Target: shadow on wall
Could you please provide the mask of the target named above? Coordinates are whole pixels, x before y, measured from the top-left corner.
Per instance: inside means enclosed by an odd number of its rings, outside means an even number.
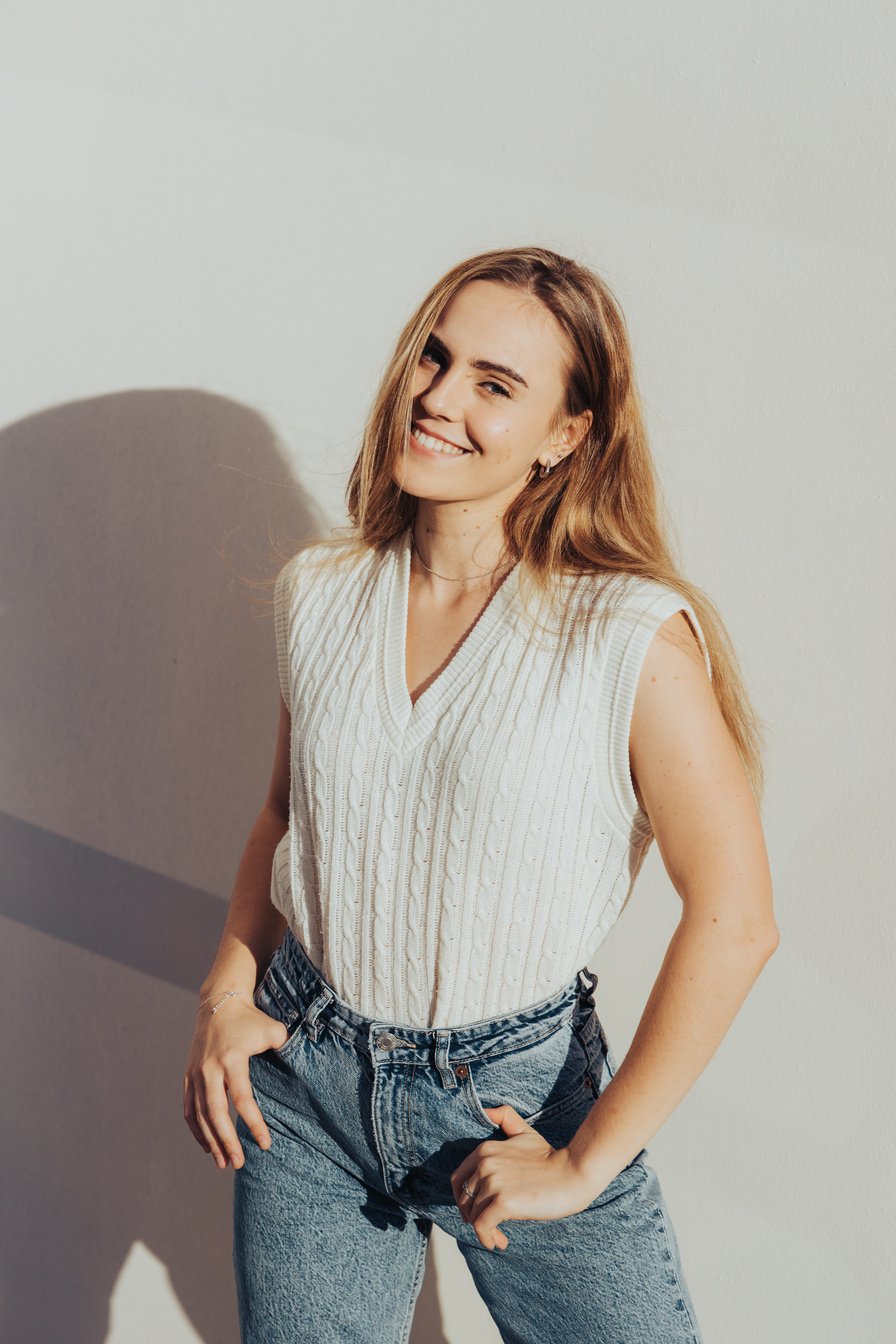
[[[0,913],[6,955],[0,984],[4,1110],[4,1338],[12,1344],[88,1344],[129,1337],[123,1322],[133,1312],[132,1338],[152,1335],[152,1322],[172,1319],[155,1286],[117,1294],[114,1331],[109,1304],[132,1247],[139,1242],[166,1268],[186,1339],[222,1344],[238,1339],[231,1259],[231,1169],[219,1172],[182,1120],[182,1077],[192,1033],[198,987],[214,955],[244,840],[266,794],[276,737],[279,695],[269,589],[254,590],[241,579],[269,580],[303,537],[328,534],[330,525],[290,473],[282,446],[261,416],[231,401],[191,390],[159,390],[89,399],[29,417],[2,431],[3,497],[0,506],[0,615],[4,653],[0,698],[3,740]],[[414,1338],[444,1339],[431,1272],[418,1302]]]

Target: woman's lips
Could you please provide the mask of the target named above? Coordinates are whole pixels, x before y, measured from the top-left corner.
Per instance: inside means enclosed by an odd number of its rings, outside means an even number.
[[[459,461],[464,456],[472,455],[471,450],[462,450],[458,452],[443,452],[426,446],[417,439],[414,430],[411,430],[409,437],[414,450],[430,459]]]

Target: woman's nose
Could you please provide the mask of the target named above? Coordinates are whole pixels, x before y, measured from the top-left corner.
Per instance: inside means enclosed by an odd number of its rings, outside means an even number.
[[[459,421],[463,418],[462,398],[463,392],[460,376],[453,376],[450,370],[436,374],[428,388],[418,395],[418,402],[426,413],[448,420]]]

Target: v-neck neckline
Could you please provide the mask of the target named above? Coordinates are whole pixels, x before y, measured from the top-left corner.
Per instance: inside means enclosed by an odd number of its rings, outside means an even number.
[[[387,553],[385,583],[378,634],[380,661],[379,683],[382,695],[384,719],[390,736],[398,748],[410,748],[417,745],[433,728],[443,708],[463,681],[492,647],[500,632],[502,619],[516,596],[519,564],[514,565],[484,607],[447,663],[424,691],[413,702],[407,683],[407,644],[412,536],[409,526]]]

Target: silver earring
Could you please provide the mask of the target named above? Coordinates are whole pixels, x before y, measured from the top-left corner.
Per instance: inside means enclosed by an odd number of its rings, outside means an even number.
[[[551,469],[551,465],[549,464],[546,465],[542,464],[539,471],[539,476],[542,478],[546,477],[549,473]]]

